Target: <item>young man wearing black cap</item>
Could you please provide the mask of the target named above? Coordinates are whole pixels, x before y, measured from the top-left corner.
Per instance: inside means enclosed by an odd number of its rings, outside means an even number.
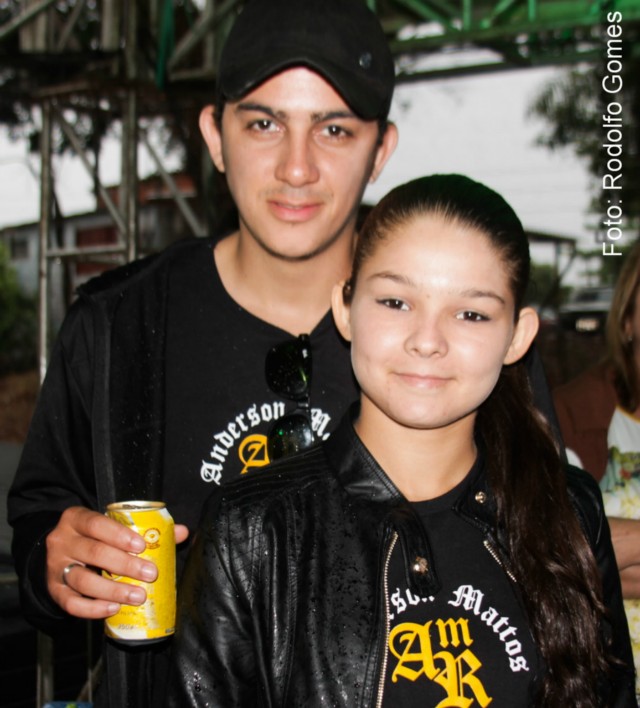
[[[102,577],[96,569],[148,581],[156,578],[156,567],[134,555],[144,549],[144,539],[101,514],[108,502],[136,499],[162,499],[177,522],[176,540],[182,541],[196,524],[204,500],[215,486],[268,463],[267,433],[286,411],[307,406],[314,440],[327,436],[355,395],[347,349],[334,328],[329,309],[332,285],[348,275],[358,207],[367,183],[377,177],[396,145],[396,129],[386,123],[395,80],[393,62],[377,19],[361,0],[252,0],[239,17],[224,48],[219,72],[217,106],[203,109],[200,126],[215,165],[225,173],[239,212],[239,230],[217,243],[196,239],[180,243],[157,256],[112,271],[83,287],[58,337],[9,501],[9,519],[14,528],[14,552],[26,617],[46,631],[61,626],[71,616],[98,620],[113,614],[121,603],[138,605],[145,597],[139,588]],[[144,707],[162,696],[165,642],[143,649],[108,643],[104,652],[105,674],[95,705]],[[308,332],[293,348],[294,362],[265,376],[265,356],[274,345]],[[278,429],[281,439],[297,435],[299,418],[288,418]],[[298,355],[305,358],[301,389]],[[178,553],[181,565],[187,543]]]

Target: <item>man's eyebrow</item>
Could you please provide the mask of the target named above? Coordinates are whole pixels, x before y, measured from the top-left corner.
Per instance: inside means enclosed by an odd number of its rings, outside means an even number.
[[[287,120],[288,114],[284,111],[278,111],[266,105],[255,102],[247,101],[237,103],[235,110],[239,112],[259,112],[278,120]],[[358,117],[351,111],[346,109],[344,110],[332,110],[330,111],[311,113],[311,122],[315,124],[337,119],[353,119]]]
[[[240,102],[235,106],[235,111],[242,112],[260,112],[272,117],[272,118],[281,120],[286,118],[286,113],[281,111],[275,111],[268,106],[253,102]]]
[[[335,110],[333,111],[321,112],[312,114],[312,121],[315,123],[324,122],[336,119],[353,119],[358,117],[352,111],[346,110]]]

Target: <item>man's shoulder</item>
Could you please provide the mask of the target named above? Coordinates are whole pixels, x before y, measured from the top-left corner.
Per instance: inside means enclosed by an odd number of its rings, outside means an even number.
[[[163,273],[165,269],[184,256],[213,243],[210,238],[190,237],[175,242],[160,252],[154,253],[109,270],[91,279],[78,288],[78,294],[82,297],[98,298],[121,292],[129,287],[147,279]]]

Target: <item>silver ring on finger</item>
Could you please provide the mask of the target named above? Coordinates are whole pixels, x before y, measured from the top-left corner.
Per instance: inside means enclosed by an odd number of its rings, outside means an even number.
[[[71,570],[75,567],[85,567],[83,564],[74,562],[69,564],[63,569],[62,574],[62,582],[65,586],[70,587],[68,584],[68,577]]]

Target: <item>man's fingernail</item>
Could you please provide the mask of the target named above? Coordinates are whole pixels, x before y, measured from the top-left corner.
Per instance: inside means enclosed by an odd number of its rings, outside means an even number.
[[[132,550],[137,553],[141,552],[145,549],[146,545],[144,540],[140,537],[136,537],[132,539],[131,544]]]
[[[141,569],[141,574],[144,580],[150,582],[155,580],[156,576],[156,571],[154,567],[148,565],[144,565]]]
[[[108,611],[110,615],[113,615],[117,613],[120,609],[120,605],[115,603],[110,603],[107,608]]]
[[[145,592],[139,588],[135,588],[131,590],[130,589],[128,597],[129,601],[133,604],[140,604],[144,602],[146,597]]]

